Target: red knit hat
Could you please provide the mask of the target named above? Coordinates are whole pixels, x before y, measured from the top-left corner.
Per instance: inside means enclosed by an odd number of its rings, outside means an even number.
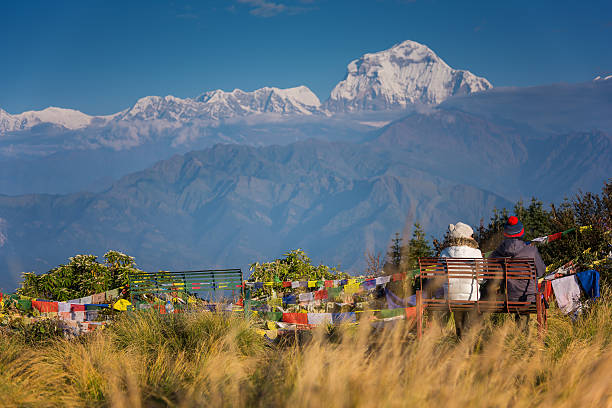
[[[510,238],[517,238],[523,236],[524,232],[524,228],[522,224],[516,216],[512,216],[508,218],[507,222],[504,227],[504,236]]]

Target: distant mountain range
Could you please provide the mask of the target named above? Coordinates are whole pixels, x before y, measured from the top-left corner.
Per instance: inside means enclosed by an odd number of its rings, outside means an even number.
[[[365,55],[349,64],[346,75],[323,104],[306,86],[286,89],[267,87],[252,92],[212,90],[194,98],[144,97],[130,108],[109,116],[92,117],[77,111],[54,108],[15,115],[0,111],[0,194],[0,254],[0,287],[11,290],[23,270],[45,271],[77,253],[101,253],[114,248],[136,256],[140,265],[148,270],[210,266],[245,266],[249,262],[281,256],[283,252],[300,246],[316,260],[338,265],[351,272],[362,272],[365,251],[384,251],[395,231],[409,232],[414,221],[422,222],[429,234],[442,235],[447,224],[461,220],[475,225],[494,208],[509,207],[516,199],[536,196],[546,201],[557,201],[579,189],[595,192],[612,173],[612,81],[601,78],[584,84],[555,84],[525,88],[492,88],[489,82],[466,71],[454,70],[424,45],[407,41],[381,52]]]
[[[182,99],[170,95],[165,97],[149,96],[140,99],[133,107],[109,116],[90,116],[76,110],[51,107],[41,111],[34,111],[11,115],[0,109],[0,134],[28,129],[44,123],[55,125],[71,130],[80,129],[90,126],[106,126],[109,121],[162,120],[173,123],[184,123],[196,121],[214,121],[267,113],[297,115],[328,114],[332,112],[345,112],[359,110],[402,108],[414,103],[437,104],[454,95],[464,95],[489,89],[493,87],[486,79],[478,77],[467,71],[452,69],[428,47],[412,41],[406,41],[384,51],[365,55],[348,65],[346,77],[335,87],[326,103],[322,105],[317,96],[305,86],[286,89],[267,87],[248,92],[237,89],[231,92],[217,90],[206,92],[195,98]]]

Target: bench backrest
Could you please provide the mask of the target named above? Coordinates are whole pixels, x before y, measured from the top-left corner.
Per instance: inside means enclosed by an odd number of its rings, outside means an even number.
[[[208,270],[164,272],[166,271],[154,272],[130,273],[128,277],[131,295],[154,294],[159,294],[177,292],[206,292],[222,290],[241,290],[243,277],[241,269],[225,269],[221,270]]]
[[[535,263],[532,258],[496,258],[482,259],[460,258],[420,258],[419,262],[421,290],[423,294],[423,304],[427,307],[435,309],[470,309],[475,307],[483,311],[506,311],[510,312],[535,310],[535,306],[531,302],[509,301],[506,289],[500,298],[488,297],[484,299],[478,296],[478,300],[459,300],[436,298],[432,296],[437,289],[452,282],[457,282],[464,279],[469,282],[478,281],[501,282],[503,288],[507,288],[509,281],[532,281],[533,287],[537,294],[537,281]]]

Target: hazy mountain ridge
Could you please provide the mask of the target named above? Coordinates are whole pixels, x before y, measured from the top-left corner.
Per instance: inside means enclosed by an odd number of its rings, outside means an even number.
[[[290,145],[259,148],[234,145],[218,145],[206,150],[173,157],[146,170],[124,177],[108,190],[98,194],[82,193],[63,196],[51,195],[30,195],[15,197],[0,197],[0,213],[6,221],[7,242],[0,256],[0,265],[10,271],[13,281],[21,270],[44,270],[65,257],[78,252],[98,253],[108,248],[116,248],[132,254],[146,269],[210,266],[242,266],[263,256],[276,256],[293,247],[303,247],[330,263],[340,263],[350,270],[362,267],[364,248],[378,249],[395,230],[402,230],[417,219],[433,230],[441,228],[448,219],[470,212],[474,213],[468,221],[477,222],[477,214],[509,203],[499,196],[414,169],[406,174],[397,174],[383,154],[374,154],[366,147],[353,144],[310,141]],[[37,254],[38,260],[28,257],[29,252]]]

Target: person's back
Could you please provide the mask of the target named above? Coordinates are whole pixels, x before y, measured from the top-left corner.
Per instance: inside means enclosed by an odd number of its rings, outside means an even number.
[[[478,248],[478,244],[472,237],[473,230],[466,224],[460,222],[455,225],[449,224],[449,239],[439,257],[458,258],[474,258],[478,259],[482,258],[482,253]],[[449,278],[448,289],[445,284],[445,293],[451,300],[469,300],[474,301],[479,299],[479,285],[474,271],[473,279],[461,278]]]
[[[524,230],[523,226],[516,216],[510,216],[504,228],[504,233],[505,239],[491,255],[490,258],[525,258],[534,259],[536,268],[536,273],[538,278],[544,276],[546,271],[546,267],[536,246],[526,244],[522,239],[524,235]],[[507,292],[509,301],[535,302],[535,295],[536,289],[533,281],[529,280],[513,280],[508,282]]]
[[[473,231],[471,227],[459,221],[456,225],[450,224],[448,229],[449,233],[449,239],[445,243],[445,247],[439,257],[454,258],[472,258],[481,259],[482,255],[477,243],[472,237]],[[462,272],[466,270],[465,266],[472,267],[473,271],[472,277],[448,278],[448,284],[443,284],[445,296],[452,300],[475,301],[479,299],[480,292],[474,261],[467,260],[464,262],[460,262]],[[476,317],[473,312],[464,310],[453,310],[455,326],[457,336],[461,338],[462,334],[475,319]],[[448,267],[448,273],[452,275],[453,272],[452,267]]]

